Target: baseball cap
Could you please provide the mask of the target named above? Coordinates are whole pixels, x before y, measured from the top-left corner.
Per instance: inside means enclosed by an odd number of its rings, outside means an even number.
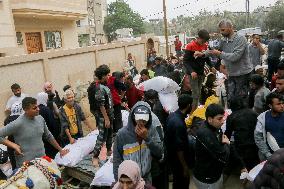
[[[135,108],[134,113],[134,117],[136,121],[139,120],[149,121],[150,117],[150,111],[147,107],[143,106],[137,106],[139,107]]]

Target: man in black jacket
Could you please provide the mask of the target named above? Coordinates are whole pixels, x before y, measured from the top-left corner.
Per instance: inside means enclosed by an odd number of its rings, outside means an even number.
[[[258,148],[255,143],[254,138],[254,133],[255,127],[257,123],[257,113],[250,109],[245,106],[243,98],[239,97],[233,97],[230,102],[232,113],[228,117],[226,121],[226,129],[225,134],[228,138],[232,138],[231,137],[234,132],[234,143],[230,145],[235,149],[233,156],[236,161],[241,164],[241,172],[248,172],[257,165],[260,161],[258,155]],[[232,158],[232,153],[231,156]]]
[[[206,188],[215,189],[222,189],[223,179],[222,175],[223,169],[228,160],[230,151],[229,145],[230,143],[229,139],[224,135],[220,129],[223,124],[224,110],[220,105],[212,104],[208,106],[205,114],[206,118],[204,125],[197,130],[196,140],[195,159],[195,164],[194,175],[193,179],[197,188],[200,189],[208,189]]]

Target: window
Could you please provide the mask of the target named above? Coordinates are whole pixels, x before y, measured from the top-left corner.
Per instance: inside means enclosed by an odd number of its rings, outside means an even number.
[[[45,38],[46,47],[47,51],[49,49],[54,49],[61,48],[62,46],[61,32],[59,31],[46,31],[44,32]]]
[[[17,44],[19,45],[23,45],[23,41],[22,34],[21,32],[16,32]]]

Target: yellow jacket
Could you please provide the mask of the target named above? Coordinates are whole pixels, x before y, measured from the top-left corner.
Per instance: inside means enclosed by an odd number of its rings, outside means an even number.
[[[218,97],[217,97],[213,95],[209,97],[206,100],[205,105],[196,109],[190,116],[185,119],[185,120],[187,127],[190,127],[192,124],[193,118],[196,117],[200,118],[204,120],[206,119],[205,115],[206,109],[210,104],[218,104],[219,102],[219,101]]]

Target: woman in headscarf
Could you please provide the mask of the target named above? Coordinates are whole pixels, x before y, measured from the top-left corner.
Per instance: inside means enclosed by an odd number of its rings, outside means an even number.
[[[56,123],[52,110],[48,107],[47,106],[48,98],[48,94],[45,92],[41,92],[37,94],[37,103],[40,110],[39,113],[44,119],[49,130],[53,135],[58,142],[59,130],[61,130],[57,127],[59,127]],[[58,151],[51,145],[47,142],[44,141],[46,155],[52,158],[54,158],[56,154]]]
[[[141,176],[140,169],[137,163],[131,160],[125,160],[119,165],[118,172],[118,182],[114,185],[113,189],[153,189],[155,188],[147,184],[145,184],[145,182]]]

